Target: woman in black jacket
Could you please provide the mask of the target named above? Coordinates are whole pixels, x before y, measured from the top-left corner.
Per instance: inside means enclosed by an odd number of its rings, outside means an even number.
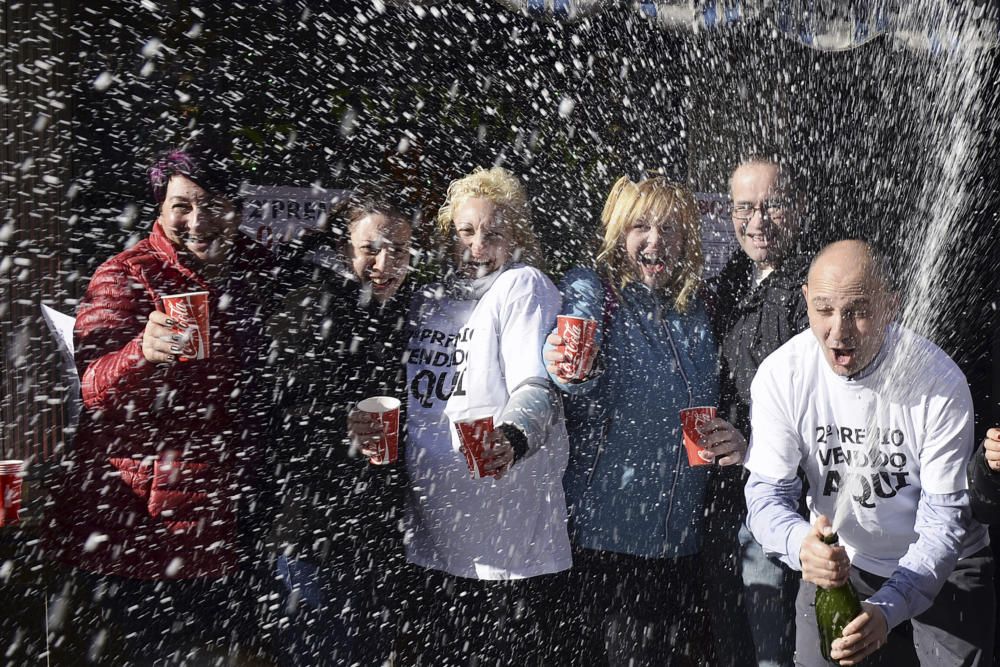
[[[369,463],[367,448],[348,438],[354,405],[366,397],[381,395],[405,398],[405,373],[401,365],[407,333],[406,316],[410,295],[406,285],[412,233],[410,219],[384,195],[355,194],[347,208],[347,237],[340,255],[324,263],[332,264],[340,278],[328,281],[318,299],[306,299],[301,319],[294,328],[294,351],[284,365],[276,477],[281,485],[283,551],[278,559],[278,573],[284,586],[286,614],[291,618],[279,650],[284,664],[380,664],[388,655],[393,634],[388,599],[393,577],[402,562],[401,538],[397,527],[402,505],[402,465]]]

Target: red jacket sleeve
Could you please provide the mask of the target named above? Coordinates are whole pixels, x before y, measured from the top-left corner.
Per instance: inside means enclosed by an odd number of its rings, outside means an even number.
[[[141,347],[142,337],[148,315],[154,308],[151,295],[141,281],[141,272],[136,276],[130,275],[126,264],[116,257],[103,264],[92,277],[83,300],[78,307],[74,333],[77,366],[81,376],[82,399],[86,407],[103,409],[113,407],[119,398],[126,396],[146,382],[157,368],[144,359]]]

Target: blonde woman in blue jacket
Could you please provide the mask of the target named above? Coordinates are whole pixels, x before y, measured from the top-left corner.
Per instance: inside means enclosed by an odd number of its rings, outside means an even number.
[[[703,263],[698,206],[690,189],[657,176],[636,183],[623,176],[614,186],[602,211],[603,241],[593,269],[572,269],[562,282],[562,313],[596,320],[598,355],[585,380],[572,380],[564,374],[565,347],[555,331],[548,338],[544,354],[549,374],[566,395],[566,418],[570,436],[570,459],[564,482],[571,518],[575,579],[571,589],[580,639],[567,648],[579,664],[658,665],[699,661],[704,642],[696,608],[703,607],[702,574],[706,567],[699,559],[705,514],[705,492],[710,466],[689,466],[682,442],[680,409],[718,404],[718,353],[706,312],[697,297]],[[739,431],[720,418],[702,427],[711,450],[704,458],[718,465],[740,464],[747,445]]]

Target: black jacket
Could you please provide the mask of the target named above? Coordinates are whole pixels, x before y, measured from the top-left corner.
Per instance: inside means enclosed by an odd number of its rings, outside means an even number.
[[[328,281],[321,298],[305,305],[288,338],[292,344],[283,351],[281,382],[278,392],[276,472],[281,484],[279,500],[284,509],[284,539],[296,545],[296,555],[340,568],[361,562],[397,557],[401,554],[400,523],[403,502],[406,380],[403,361],[409,329],[406,321],[411,291],[405,287],[383,306],[372,299],[365,303],[355,280]],[[402,401],[399,438],[400,454],[398,463],[379,467],[351,448],[347,438],[347,414],[360,399],[377,395],[395,396]]]
[[[808,269],[808,260],[801,256],[791,257],[758,285],[754,287],[752,262],[743,252],[737,252],[729,261],[718,278],[709,285],[714,332],[720,348],[721,367],[719,413],[749,438],[750,427],[749,416],[751,383],[759,366],[763,360],[792,337],[808,327],[806,304],[801,291]]]
[[[808,327],[805,301],[801,291],[808,269],[808,260],[801,256],[792,257],[757,285],[753,285],[753,268],[751,260],[741,251],[737,251],[727,263],[720,275],[708,284],[706,300],[720,352],[720,394],[718,414],[739,429],[748,440],[750,435],[750,388],[757,369],[764,359],[792,337]],[[714,469],[709,488],[710,531],[729,532],[744,519],[746,513],[743,495],[745,471],[741,465]]]
[[[985,449],[982,444],[977,450],[969,467],[971,504],[974,517],[979,521],[986,524],[1000,524],[1000,472],[992,470],[985,461]]]

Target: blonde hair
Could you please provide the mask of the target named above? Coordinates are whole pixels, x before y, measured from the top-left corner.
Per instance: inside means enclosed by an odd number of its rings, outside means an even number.
[[[473,198],[487,199],[496,206],[497,214],[511,229],[513,252],[520,251],[519,261],[539,268],[543,267],[543,256],[530,222],[530,212],[524,187],[518,178],[508,170],[498,167],[487,169],[478,166],[471,174],[454,181],[448,187],[446,198],[437,215],[438,228],[444,239],[453,232],[454,214],[466,200]]]
[[[596,260],[597,267],[607,276],[614,288],[619,289],[636,280],[635,272],[627,256],[624,246],[625,235],[634,222],[644,219],[650,223],[670,217],[680,227],[684,238],[679,270],[668,287],[674,295],[674,307],[679,312],[685,312],[689,303],[699,288],[704,261],[701,244],[700,212],[693,193],[685,186],[660,177],[649,178],[636,183],[623,176],[614,185],[608,197],[601,216],[604,234]]]

